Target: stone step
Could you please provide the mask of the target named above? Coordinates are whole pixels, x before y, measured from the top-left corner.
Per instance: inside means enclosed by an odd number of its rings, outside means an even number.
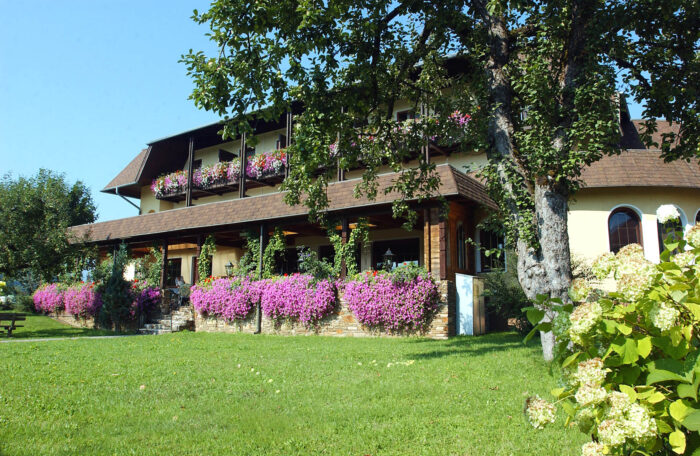
[[[143,328],[139,329],[139,332],[144,335],[155,335],[172,333],[174,331],[172,331],[168,329],[150,329]]]

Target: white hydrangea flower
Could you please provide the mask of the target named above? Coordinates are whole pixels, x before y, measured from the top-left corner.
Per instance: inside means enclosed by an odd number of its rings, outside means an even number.
[[[661,302],[654,306],[649,313],[649,316],[654,326],[663,331],[671,329],[675,324],[680,313],[676,308],[665,302]]]
[[[686,234],[686,240],[691,246],[696,248],[700,248],[700,224],[697,224],[691,228]]]
[[[680,215],[677,209],[674,205],[670,204],[666,204],[658,207],[656,213],[657,219],[659,223],[664,224],[670,221],[680,219]]]
[[[655,269],[651,268],[640,267],[637,273],[628,273],[621,276],[620,277],[617,282],[617,291],[629,302],[635,302],[642,298],[647,290],[652,286],[655,273]]]
[[[644,259],[644,252],[643,247],[639,244],[634,243],[623,246],[617,253],[616,257],[619,261],[637,259]]]
[[[624,426],[629,437],[640,443],[654,436],[657,432],[657,428],[655,420],[650,415],[646,408],[637,403],[632,403],[627,410],[626,414],[626,418],[624,422]]]
[[[555,409],[554,405],[542,399],[538,395],[527,398],[525,412],[528,420],[533,427],[537,429],[543,429],[545,425],[555,422]]]
[[[576,371],[573,376],[578,383],[582,385],[600,386],[604,381],[607,374],[607,370],[604,367],[603,361],[599,358],[593,358],[579,363]]]
[[[598,404],[604,401],[606,397],[606,390],[603,388],[598,386],[588,385],[587,384],[580,387],[575,394],[575,398],[578,404],[582,406],[593,405]]]
[[[572,341],[580,345],[583,343],[582,337],[590,331],[600,320],[602,316],[602,307],[596,302],[591,303],[585,303],[580,305],[571,313],[569,317],[571,324],[569,331],[569,335]]]
[[[605,447],[603,444],[595,442],[588,442],[582,446],[582,450],[581,455],[584,456],[603,456],[605,455],[604,451]]]
[[[592,290],[590,283],[584,278],[580,278],[573,280],[570,288],[568,293],[571,299],[575,302],[582,302],[586,301],[590,294]]]
[[[688,251],[684,252],[671,256],[671,261],[677,265],[681,268],[684,268],[689,266],[694,262],[695,258],[695,253]]]
[[[607,415],[611,418],[620,418],[624,416],[631,404],[631,400],[627,394],[617,391],[613,391],[608,394],[607,399],[608,404],[609,402],[610,408]]]
[[[603,280],[609,276],[616,268],[617,262],[615,255],[611,252],[608,252],[601,255],[594,260],[591,267],[594,274],[599,280]]]
[[[624,444],[627,438],[627,432],[625,424],[623,421],[616,419],[605,419],[598,427],[598,436],[601,443],[607,446],[618,446]]]

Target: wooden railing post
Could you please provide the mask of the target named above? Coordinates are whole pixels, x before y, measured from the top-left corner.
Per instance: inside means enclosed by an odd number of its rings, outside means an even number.
[[[189,138],[188,155],[188,174],[187,178],[186,201],[186,207],[192,206],[192,196],[193,178],[194,168],[193,170],[194,162],[194,139],[191,135]]]
[[[246,134],[244,131],[241,135],[241,141],[240,164],[240,172],[239,195],[240,198],[244,198],[246,195],[246,177],[247,159],[247,155]]]

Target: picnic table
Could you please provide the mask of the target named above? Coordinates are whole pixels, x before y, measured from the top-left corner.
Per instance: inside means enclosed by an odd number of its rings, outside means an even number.
[[[19,327],[23,327],[23,325],[17,325],[16,322],[26,320],[26,314],[22,313],[0,313],[0,328],[3,328],[7,332],[7,337],[11,337],[13,330]]]

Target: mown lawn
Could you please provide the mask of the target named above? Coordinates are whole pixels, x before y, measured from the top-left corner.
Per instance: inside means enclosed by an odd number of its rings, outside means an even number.
[[[27,315],[25,322],[17,322],[17,324],[24,325],[14,330],[10,339],[25,338],[43,338],[66,337],[96,336],[103,335],[110,335],[115,334],[111,331],[73,327],[42,315]],[[0,336],[1,340],[5,340],[8,338],[3,332]]]
[[[170,335],[2,344],[0,404],[0,455],[293,455],[578,455],[585,437],[576,430],[563,428],[562,415],[555,426],[540,432],[531,428],[522,415],[522,406],[527,393],[546,396],[555,385],[535,343],[525,347],[517,334],[502,334],[438,341],[419,339],[351,339],[319,337],[290,337],[192,333],[187,332]]]

